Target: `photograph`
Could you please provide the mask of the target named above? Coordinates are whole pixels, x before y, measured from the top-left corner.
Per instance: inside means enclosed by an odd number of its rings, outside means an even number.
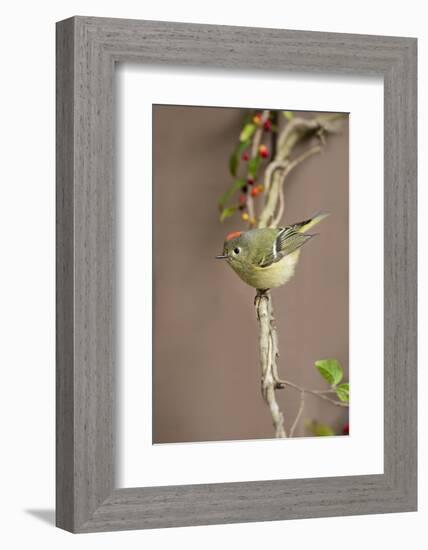
[[[317,112],[277,109],[154,104],[152,108],[153,164],[153,444],[228,441],[349,435],[350,382],[349,363],[349,113]]]
[[[359,550],[370,542],[375,549],[400,550],[427,538],[428,479],[420,465],[427,462],[425,382],[423,339],[418,336],[428,294],[417,280],[428,278],[418,254],[426,232],[418,236],[418,214],[428,200],[428,164],[418,145],[428,145],[428,109],[418,109],[418,98],[427,96],[428,26],[421,1],[397,6],[390,2],[301,2],[226,3],[105,1],[35,2],[24,0],[3,5],[2,197],[1,353],[3,367],[1,548],[56,550],[178,550],[267,549],[285,546],[316,550],[336,544]]]

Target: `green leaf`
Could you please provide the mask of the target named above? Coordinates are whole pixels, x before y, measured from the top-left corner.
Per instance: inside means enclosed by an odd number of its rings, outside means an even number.
[[[245,142],[250,139],[253,135],[256,129],[256,125],[252,123],[247,123],[249,124],[245,124],[241,132],[240,136],[240,140],[241,142]]]
[[[283,116],[289,121],[291,121],[294,117],[294,113],[290,111],[283,111]]]
[[[334,359],[327,359],[323,360],[319,360],[314,363],[321,375],[331,386],[335,386],[342,380],[343,376],[343,371],[338,361]]]
[[[313,435],[318,436],[333,436],[336,434],[335,433],[331,427],[326,424],[319,423],[315,421],[312,421],[307,424],[307,428]]]
[[[238,144],[235,149],[231,155],[229,159],[229,166],[230,172],[233,177],[236,177],[241,153],[249,146],[250,142],[250,140],[249,140],[242,142],[238,143]]]
[[[220,217],[220,222],[222,222],[227,218],[233,215],[236,210],[237,210],[238,206],[230,206],[232,207],[228,207],[222,210]]]
[[[229,169],[232,176],[236,177],[239,160],[239,156],[237,151],[235,150],[231,155],[229,159]]]
[[[233,183],[228,189],[220,198],[218,202],[219,207],[221,210],[230,199],[236,191],[237,191],[246,185],[246,181],[242,179],[238,179],[233,182]]]
[[[255,178],[257,174],[258,168],[260,164],[261,160],[260,157],[256,156],[258,157],[251,158],[248,163],[248,171],[249,175]]]
[[[343,383],[336,387],[336,393],[341,402],[349,402],[349,384],[347,383]]]

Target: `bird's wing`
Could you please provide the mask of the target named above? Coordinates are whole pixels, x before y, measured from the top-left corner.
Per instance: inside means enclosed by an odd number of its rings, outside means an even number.
[[[329,214],[325,212],[319,212],[319,213],[306,220],[292,225],[291,227],[297,231],[301,232],[305,232],[307,231],[324,219],[329,216]]]
[[[263,268],[267,267],[280,260],[298,249],[313,236],[311,235],[304,234],[297,231],[294,225],[282,228],[278,228],[278,233],[273,242],[272,250],[264,254],[259,263],[259,266]]]

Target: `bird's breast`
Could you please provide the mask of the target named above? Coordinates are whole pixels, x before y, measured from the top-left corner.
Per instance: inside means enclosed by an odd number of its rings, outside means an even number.
[[[286,256],[278,262],[273,263],[269,266],[263,268],[256,266],[246,265],[238,267],[232,266],[233,268],[243,281],[254,288],[263,289],[275,288],[281,286],[290,280],[294,273],[300,251],[298,250]]]

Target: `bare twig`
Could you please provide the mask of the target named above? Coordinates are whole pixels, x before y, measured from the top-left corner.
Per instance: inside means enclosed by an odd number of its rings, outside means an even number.
[[[286,168],[289,162],[285,161],[279,161],[275,160],[270,163],[266,168],[264,182],[264,187],[265,193],[268,193],[270,189],[272,181],[272,177],[277,170],[281,170]]]
[[[256,312],[259,325],[259,344],[261,375],[261,386],[263,398],[269,407],[275,431],[275,436],[278,438],[286,437],[283,415],[279,408],[275,394],[276,383],[273,368],[276,361],[277,347],[276,339],[273,338],[272,333],[270,303],[271,305],[271,296],[270,292],[258,291],[255,301]]]
[[[290,163],[288,166],[288,173],[290,172],[300,164],[308,158],[313,155],[322,151],[322,147],[319,145],[317,145],[309,149],[296,158],[292,161]]]
[[[272,182],[265,196],[265,202],[264,207],[259,219],[258,227],[276,227],[280,220],[278,216],[274,217],[280,198],[281,193],[286,179],[290,172],[312,155],[321,152],[322,148],[320,145],[316,145],[303,153],[292,161],[287,162],[284,166],[284,161],[279,161],[278,166],[283,166],[283,170],[273,172]]]
[[[340,127],[340,121],[346,116],[341,113],[331,113],[333,114],[320,115],[311,119],[306,119],[298,117],[293,118],[287,125],[279,137],[277,158],[287,159],[298,142],[309,135],[315,135],[320,132],[323,133],[332,133],[337,132]]]
[[[326,394],[335,391],[333,390],[324,391],[318,390],[311,390],[298,385],[289,381],[276,378],[275,382],[277,385],[277,389],[281,389],[282,387],[287,386],[292,388],[298,391],[308,393],[333,404],[340,407],[348,408],[349,404],[345,402],[338,401],[327,396]]]
[[[279,190],[278,203],[278,210],[275,218],[272,222],[272,227],[278,227],[282,218],[284,211],[285,202],[284,195],[284,187],[285,186],[281,185]]]
[[[293,437],[297,426],[303,412],[305,403],[305,392],[301,390],[301,394],[300,405],[295,419],[290,430],[289,437]]]
[[[255,213],[253,197],[252,198],[251,193],[249,193],[247,197],[247,202],[248,216],[249,216],[248,220],[249,228],[254,227],[255,221]]]

